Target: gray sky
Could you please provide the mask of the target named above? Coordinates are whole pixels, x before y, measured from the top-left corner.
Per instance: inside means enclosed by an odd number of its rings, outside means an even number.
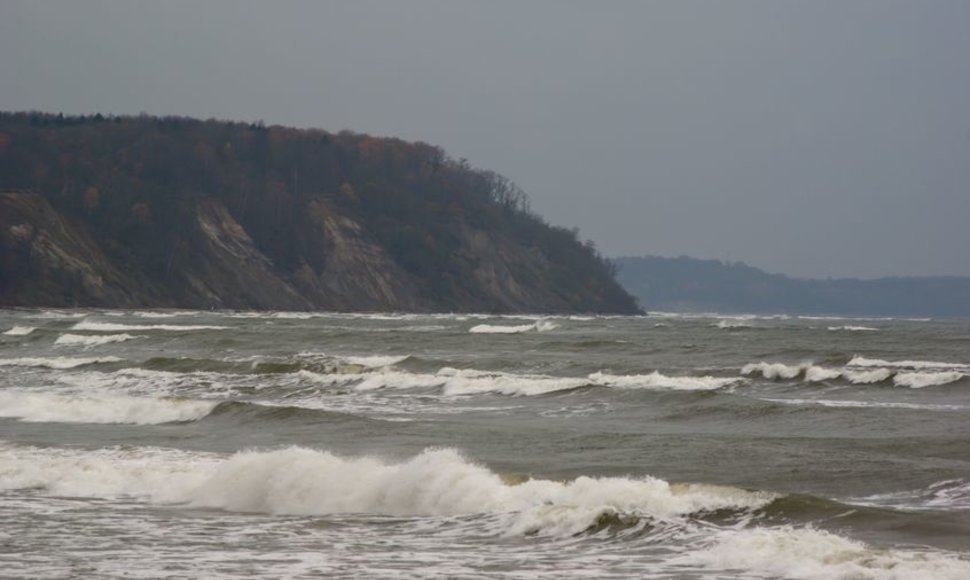
[[[425,141],[511,178],[530,194],[534,209],[556,225],[576,226],[607,255],[680,255],[745,261],[770,271],[816,277],[970,273],[970,2],[963,0],[816,0],[608,2],[458,0],[307,2],[176,1],[54,2],[2,0],[0,4],[0,108],[8,110],[173,114],[359,131]]]

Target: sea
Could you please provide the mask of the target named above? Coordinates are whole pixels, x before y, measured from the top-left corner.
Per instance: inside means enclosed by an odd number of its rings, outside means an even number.
[[[389,578],[954,579],[970,579],[970,320],[651,313],[641,316],[590,316],[6,309],[0,311],[0,578]]]

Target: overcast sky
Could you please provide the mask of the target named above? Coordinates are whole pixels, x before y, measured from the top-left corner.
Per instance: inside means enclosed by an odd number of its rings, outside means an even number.
[[[556,225],[576,226],[607,255],[680,255],[733,260],[800,277],[970,274],[970,2],[965,0],[637,1],[438,1],[252,2],[230,1],[101,2],[2,0],[0,7],[0,109],[74,113],[175,114],[363,132],[429,142],[514,180],[529,194],[535,210]]]

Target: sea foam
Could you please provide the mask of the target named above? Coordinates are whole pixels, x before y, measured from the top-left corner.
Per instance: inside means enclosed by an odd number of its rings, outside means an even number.
[[[600,372],[589,375],[589,379],[596,384],[606,386],[628,388],[663,389],[680,390],[714,390],[738,383],[740,379],[732,377],[692,376],[668,376],[655,371],[649,374],[631,375],[611,375]]]
[[[141,338],[140,336],[132,335],[125,333],[121,334],[101,335],[80,335],[67,333],[60,336],[55,340],[55,344],[60,345],[72,345],[90,347],[106,344],[126,341],[134,339]]]
[[[487,514],[499,517],[491,532],[500,535],[531,534],[569,536],[594,526],[604,514],[667,519],[675,519],[720,509],[753,510],[769,504],[777,495],[712,485],[673,485],[654,477],[582,477],[566,482],[531,479],[512,485],[496,473],[466,459],[454,449],[429,449],[409,459],[397,462],[370,457],[345,458],[323,451],[294,447],[264,452],[240,452],[228,457],[149,449],[110,449],[92,452],[12,447],[0,448],[0,490],[32,488],[59,495],[112,498],[124,495],[163,504],[176,504],[241,512],[295,515],[320,515],[350,513],[420,516],[444,516]]]
[[[904,372],[898,373],[893,377],[894,385],[913,388],[920,388],[943,385],[959,381],[967,376],[959,372],[951,371],[949,372]]]
[[[794,365],[789,365],[781,363],[774,363],[761,362],[757,363],[750,363],[744,366],[741,370],[742,375],[749,375],[759,373],[765,378],[770,380],[779,379],[794,379],[800,376],[810,365],[806,364]]]
[[[159,324],[139,325],[97,322],[84,320],[72,326],[72,330],[87,331],[110,332],[139,331],[151,330],[180,331],[216,330],[228,328],[224,326],[206,325],[175,325]]]
[[[785,526],[780,528],[760,528],[740,530],[725,530],[717,533],[714,542],[706,547],[694,549],[675,559],[674,563],[699,566],[720,571],[732,571],[745,570],[772,577],[812,580],[846,579],[889,580],[961,580],[970,577],[970,563],[951,554],[908,549],[890,550],[877,548],[821,530]]]
[[[891,361],[855,356],[847,364],[847,366],[854,367],[882,367],[907,368],[919,370],[924,369],[952,369],[967,368],[968,365],[957,363],[915,360]]]
[[[192,400],[168,398],[143,398],[103,394],[77,395],[64,395],[8,390],[0,391],[0,417],[18,418],[25,422],[87,423],[151,425],[165,423],[197,420],[209,414],[217,403],[213,401]]]
[[[10,329],[2,333],[3,335],[14,336],[25,336],[30,334],[37,328],[26,326],[15,326]]]
[[[119,362],[123,359],[111,356],[101,357],[78,358],[70,357],[26,357],[7,359],[0,359],[0,366],[10,366],[41,367],[55,369],[69,369],[81,366],[99,363]]]
[[[932,363],[928,361],[903,361],[895,363],[881,360],[856,357],[845,367],[838,369],[817,366],[806,363],[795,365],[763,362],[746,364],[741,370],[742,375],[759,374],[768,380],[790,380],[800,378],[813,383],[840,379],[855,385],[868,385],[886,382],[891,379],[894,385],[901,387],[918,388],[943,385],[959,381],[967,377],[965,373],[947,369],[964,367],[947,363]],[[906,368],[929,369],[922,371],[907,371]]]
[[[479,324],[469,329],[469,333],[482,334],[516,334],[533,331],[540,332],[546,332],[554,329],[559,326],[551,321],[543,320],[538,320],[531,324],[521,325],[501,325]]]

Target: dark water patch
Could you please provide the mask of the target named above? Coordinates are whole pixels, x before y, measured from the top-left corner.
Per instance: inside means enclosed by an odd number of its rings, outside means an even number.
[[[247,364],[243,363],[207,358],[173,357],[162,356],[149,358],[138,365],[141,369],[181,373],[204,372],[232,373],[237,374],[244,372]]]
[[[944,510],[936,511],[911,511],[862,505],[815,496],[800,494],[781,496],[766,506],[755,511],[757,525],[808,525],[837,533],[849,532],[853,536],[866,540],[879,542],[896,541],[900,537],[919,537],[929,544],[946,549],[964,550],[970,547],[970,522],[965,515]]]
[[[378,420],[350,414],[332,411],[295,406],[271,405],[240,401],[225,401],[216,406],[205,419],[234,419],[252,422],[253,426],[257,426],[261,423],[284,422],[309,423],[344,423],[357,421],[374,422]]]

